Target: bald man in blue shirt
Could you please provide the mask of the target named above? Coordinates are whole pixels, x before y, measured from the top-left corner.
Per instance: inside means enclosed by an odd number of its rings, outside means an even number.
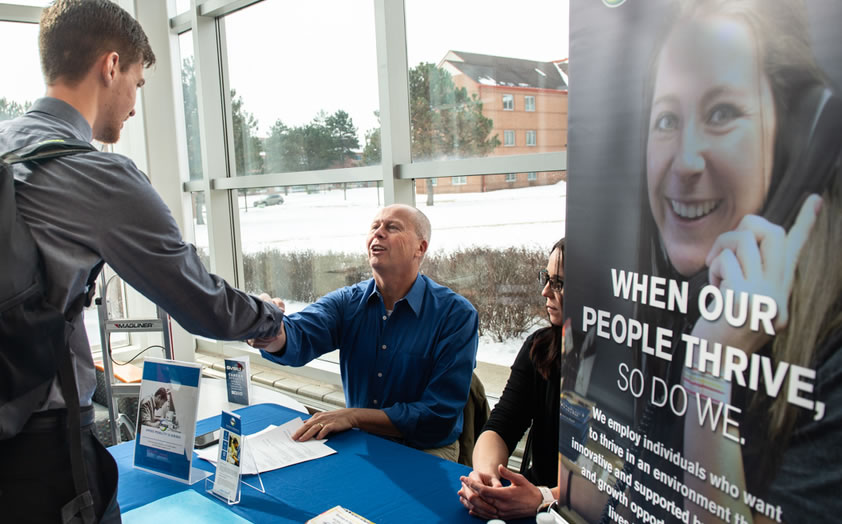
[[[298,313],[285,317],[279,337],[251,341],[266,358],[284,365],[299,366],[338,348],[347,408],[314,414],[292,437],[301,441],[355,428],[386,436],[454,461],[459,457],[458,438],[462,429],[462,412],[468,396],[478,343],[478,314],[466,299],[418,272],[428,247],[431,230],[428,218],[413,206],[391,205],[380,210],[371,223],[366,245],[373,278],[328,294]]]

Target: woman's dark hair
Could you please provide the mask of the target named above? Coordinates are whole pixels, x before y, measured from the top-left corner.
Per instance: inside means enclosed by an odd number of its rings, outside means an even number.
[[[530,357],[535,367],[542,377],[548,379],[553,368],[558,368],[560,364],[560,353],[562,337],[562,326],[552,325],[548,327],[538,331],[533,339],[532,345],[530,349]],[[550,257],[555,250],[559,250],[560,254],[558,261],[557,273],[563,268],[565,256],[565,239],[563,238],[554,244],[549,253]]]

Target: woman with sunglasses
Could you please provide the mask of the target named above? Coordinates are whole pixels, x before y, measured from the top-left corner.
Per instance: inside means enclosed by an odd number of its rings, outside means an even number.
[[[538,273],[550,326],[539,330],[528,337],[515,360],[505,389],[476,443],[472,457],[474,470],[466,477],[461,477],[462,486],[458,493],[460,500],[472,515],[485,519],[498,518],[504,519],[534,516],[537,511],[557,499],[559,402],[561,373],[560,357],[563,319],[563,301],[565,241],[561,239],[552,247],[547,268]],[[524,434],[531,427],[520,475],[506,468],[509,457]]]

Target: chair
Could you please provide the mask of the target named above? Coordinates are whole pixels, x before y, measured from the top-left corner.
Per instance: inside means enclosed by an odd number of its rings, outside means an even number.
[[[490,409],[485,392],[484,386],[476,374],[472,373],[471,383],[469,396],[463,411],[463,427],[462,432],[458,440],[460,447],[458,462],[465,465],[472,467],[472,455],[476,440],[482,430],[490,415]]]

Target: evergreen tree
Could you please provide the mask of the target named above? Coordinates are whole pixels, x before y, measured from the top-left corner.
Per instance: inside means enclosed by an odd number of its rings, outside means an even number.
[[[360,147],[359,141],[357,137],[357,128],[354,126],[352,118],[344,110],[338,110],[333,114],[325,119],[325,124],[331,135],[334,149],[337,155],[340,164],[344,164],[345,160],[353,156],[353,150]]]
[[[488,138],[494,124],[492,120],[482,115],[483,105],[476,94],[469,95],[466,88],[457,88],[450,73],[430,63],[422,63],[409,71],[410,113],[412,161],[429,160],[437,158],[486,156],[501,144],[497,135]],[[366,132],[366,145],[363,152],[363,161],[366,165],[380,163],[380,127]],[[433,194],[432,179],[427,179],[427,205],[433,205]]]
[[[198,112],[195,70],[193,57],[188,57],[182,61],[181,77],[186,133],[189,174],[189,180],[201,180],[202,176],[201,155],[201,148],[199,134]]]
[[[28,110],[32,103],[28,101],[21,104],[12,100],[9,100],[4,97],[0,97],[0,121],[13,119],[23,114]]]
[[[366,143],[362,153],[362,163],[365,165],[371,165],[381,163],[381,130],[379,124],[379,111],[375,111],[374,113],[378,120],[378,127],[368,130],[365,137]]]
[[[357,131],[350,116],[344,111],[340,110],[329,116],[322,112],[316,115],[312,121],[304,125],[290,128],[280,120],[276,121],[264,143],[266,168],[266,172],[286,172],[320,170],[342,166],[346,158],[352,157],[352,150],[359,147],[359,142],[356,136]]]

